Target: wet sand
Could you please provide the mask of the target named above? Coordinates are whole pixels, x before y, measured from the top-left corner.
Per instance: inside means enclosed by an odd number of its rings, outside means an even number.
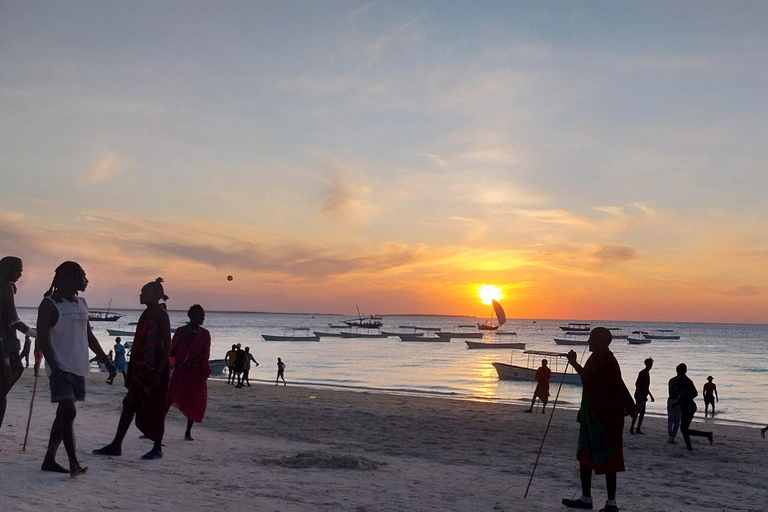
[[[139,457],[152,446],[134,427],[128,432],[121,457],[96,457],[89,452],[111,441],[117,424],[125,388],[104,384],[105,374],[89,374],[87,401],[78,404],[76,427],[80,464],[90,467],[88,473],[76,479],[39,471],[56,406],[50,403],[46,377],[40,378],[27,451],[21,452],[33,380],[31,369],[10,393],[8,411],[0,435],[0,510],[74,510],[163,511],[167,510],[372,511],[566,511],[560,499],[580,495],[575,449],[578,427],[573,410],[557,410],[527,500],[523,497],[549,415],[523,413],[524,408],[513,405],[273,385],[257,382],[250,388],[236,389],[220,381],[209,381],[209,408],[204,422],[193,427],[194,442],[183,441],[186,419],[175,408],[168,414],[163,460],[143,461]],[[680,435],[677,445],[667,445],[666,421],[647,417],[643,426],[646,436],[624,434],[627,471],[618,476],[618,504],[624,511],[765,511],[768,440],[761,439],[758,428],[712,424],[698,416],[691,427],[714,431],[715,445],[694,437],[694,453],[687,452]],[[606,500],[604,477],[595,477],[592,487],[597,511]],[[57,460],[66,466],[66,456],[62,445]]]

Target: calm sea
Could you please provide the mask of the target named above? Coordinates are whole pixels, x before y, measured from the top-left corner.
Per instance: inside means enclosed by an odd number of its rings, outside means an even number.
[[[370,339],[323,338],[320,342],[265,342],[261,334],[290,334],[292,328],[306,328],[323,331],[349,317],[332,315],[207,312],[205,326],[212,334],[212,359],[221,358],[235,342],[249,347],[261,366],[250,372],[253,380],[269,381],[275,377],[277,356],[286,363],[286,379],[290,383],[351,389],[518,403],[529,403],[535,386],[532,382],[500,381],[491,363],[495,361],[525,364],[528,358],[518,350],[500,349],[468,350],[464,341],[456,339],[449,343],[405,343],[396,338]],[[636,330],[674,329],[682,338],[678,341],[655,341],[646,345],[629,345],[626,340],[616,340],[610,345],[621,366],[625,381],[630,391],[646,357],[653,357],[655,364],[651,374],[651,390],[658,401],[648,404],[648,414],[666,415],[667,381],[675,375],[674,367],[684,361],[700,393],[708,375],[713,375],[721,400],[717,405],[717,421],[744,422],[766,425],[768,418],[768,325],[681,323],[613,322],[580,320],[591,324],[622,328],[624,335]],[[553,338],[562,334],[559,326],[575,320],[526,320],[510,319],[502,330],[517,332],[517,341],[526,343],[526,349],[564,352],[569,348],[555,345]],[[458,325],[472,323],[478,320],[458,317],[390,316],[384,318],[384,330],[396,330],[401,325],[429,326],[456,331]],[[94,332],[107,350],[115,339],[107,335],[106,327],[130,329],[129,323],[138,320],[140,311],[125,310],[122,323],[101,322],[93,324]],[[564,385],[558,402],[566,407],[577,407],[580,400],[580,387]],[[24,321],[34,322],[37,310],[22,308],[18,311]],[[184,312],[171,312],[172,326],[183,325],[187,320]],[[703,418],[703,402],[700,395],[698,419]],[[576,346],[574,350],[581,356],[585,348]],[[552,399],[558,388],[553,378]]]

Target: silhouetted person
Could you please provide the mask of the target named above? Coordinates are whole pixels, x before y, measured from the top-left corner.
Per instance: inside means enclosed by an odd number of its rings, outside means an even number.
[[[25,362],[25,368],[29,368],[29,358],[31,347],[31,339],[28,332],[25,335],[25,339],[23,348],[20,354],[20,359],[23,359]]]
[[[609,348],[612,338],[611,332],[607,328],[599,327],[592,330],[589,337],[589,348],[592,353],[583,368],[578,362],[576,353],[572,350],[567,355],[569,362],[581,377],[583,389],[581,405],[577,418],[580,424],[577,455],[580,465],[580,475],[582,495],[578,500],[563,499],[562,503],[570,508],[592,509],[591,484],[592,473],[605,474],[608,499],[602,512],[618,512],[616,501],[617,472],[625,470],[623,454],[623,432],[625,409],[630,416],[636,417],[636,406],[623,381],[619,364]]]
[[[715,414],[715,401],[719,401],[716,385],[713,383],[713,379],[712,375],[707,377],[708,382],[704,384],[703,389],[703,397],[705,405],[705,418],[708,412],[708,408],[711,404],[712,410],[712,416],[716,415]]]
[[[141,287],[140,303],[147,306],[139,318],[132,348],[132,355],[126,376],[127,394],[123,401],[123,406],[115,437],[111,443],[99,449],[93,450],[94,455],[120,456],[122,452],[122,442],[135,415],[137,428],[148,438],[154,442],[153,448],[141,457],[144,459],[155,459],[163,457],[162,446],[166,415],[170,405],[168,398],[168,387],[170,372],[168,361],[171,344],[170,323],[165,303],[159,303],[167,300],[162,284],[162,277]]]
[[[115,341],[114,350],[115,354],[114,359],[114,363],[117,371],[121,373],[125,382],[127,367],[126,352],[125,348],[122,343],[120,337],[117,337]],[[114,383],[113,382],[113,377],[112,377],[106,381],[110,384]]]
[[[173,367],[173,372],[170,380],[168,396],[172,403],[187,419],[187,428],[185,432],[185,440],[192,441],[191,430],[194,422],[202,422],[207,406],[207,380],[211,373],[209,361],[210,355],[211,337],[209,331],[202,327],[205,319],[205,310],[198,304],[194,304],[188,311],[189,323],[185,326],[178,328],[173,337],[170,356]]]
[[[524,411],[528,413],[532,412],[537,397],[543,402],[542,411],[544,414],[546,405],[548,401],[551,372],[552,371],[548,368],[546,359],[542,359],[541,366],[535,373],[535,378],[537,385],[532,399],[531,406],[528,410]]]
[[[236,388],[243,388],[242,377],[246,367],[246,363],[247,359],[245,352],[241,349],[241,345],[238,343],[236,347],[235,355],[234,372],[237,379],[237,383]]]
[[[670,444],[675,444],[675,438],[678,432],[680,426],[682,415],[682,409],[679,403],[677,403],[679,395],[677,387],[678,376],[677,375],[668,381],[668,398],[667,403],[668,425],[668,433],[669,437],[667,443]]]
[[[698,394],[695,386],[691,379],[687,377],[687,367],[683,362],[676,367],[678,377],[677,386],[679,395],[676,402],[681,406],[682,412],[681,425],[680,429],[688,451],[692,451],[690,436],[705,437],[709,440],[711,446],[713,442],[713,436],[712,432],[693,430],[689,428],[697,408],[694,399]]]
[[[23,264],[21,259],[10,255],[0,259],[0,428],[3,421],[7,405],[7,395],[23,373],[24,367],[21,361],[20,351],[21,347],[17,335],[17,331],[32,337],[38,336],[34,328],[29,327],[19,319],[15,304],[16,282],[21,278],[23,271]]]
[[[653,358],[648,358],[644,361],[645,365],[645,369],[641,370],[638,374],[635,385],[636,387],[634,396],[637,409],[638,409],[638,416],[633,418],[631,426],[629,430],[631,434],[636,434],[645,435],[640,429],[644,418],[648,396],[653,403],[655,400],[650,390],[650,371],[653,366]],[[637,420],[637,429],[634,428],[636,418]]]
[[[77,294],[86,289],[88,281],[82,268],[76,262],[68,261],[61,264],[56,270],[52,284],[38,307],[36,352],[41,352],[45,357],[51,395],[51,402],[58,403],[55,419],[52,426],[47,450],[41,469],[50,472],[69,473],[73,478],[86,472],[88,467],[81,467],[77,458],[73,423],[76,416],[75,402],[84,400],[86,392],[85,376],[90,370],[89,349],[96,353],[99,361],[105,364],[112,376],[116,370],[100,346],[89,325],[87,302]],[[55,461],[58,446],[63,442],[69,461],[69,471]]]
[[[228,369],[228,384],[234,384],[235,378],[235,374],[234,370],[235,360],[237,349],[237,345],[233,344],[231,349],[226,353],[225,357]]]
[[[245,363],[245,369],[243,373],[243,383],[250,387],[251,385],[249,381],[249,373],[251,366],[251,362],[255,363],[255,366],[258,367],[259,363],[255,359],[251,353],[249,347],[245,347],[245,354],[246,358]]]
[[[278,357],[277,362],[277,368],[278,366],[276,381],[276,385],[278,385],[279,380],[282,379],[285,386],[286,384],[284,377],[284,372],[286,365],[280,360],[282,359]]]

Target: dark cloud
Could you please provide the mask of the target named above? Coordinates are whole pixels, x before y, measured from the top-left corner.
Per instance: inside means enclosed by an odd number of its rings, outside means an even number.
[[[635,259],[638,257],[637,251],[630,247],[619,244],[606,244],[601,246],[591,254],[591,257],[596,259],[603,264],[614,264]]]

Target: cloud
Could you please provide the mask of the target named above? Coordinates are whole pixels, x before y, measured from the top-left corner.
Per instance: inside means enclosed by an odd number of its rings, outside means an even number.
[[[617,244],[608,244],[599,246],[590,256],[595,259],[596,259],[601,263],[610,265],[636,259],[638,256],[638,252],[634,249],[625,245]]]
[[[88,182],[99,183],[106,181],[124,171],[126,167],[126,163],[122,161],[113,153],[110,152],[102,156],[96,158],[96,160],[86,172],[85,178]]]

